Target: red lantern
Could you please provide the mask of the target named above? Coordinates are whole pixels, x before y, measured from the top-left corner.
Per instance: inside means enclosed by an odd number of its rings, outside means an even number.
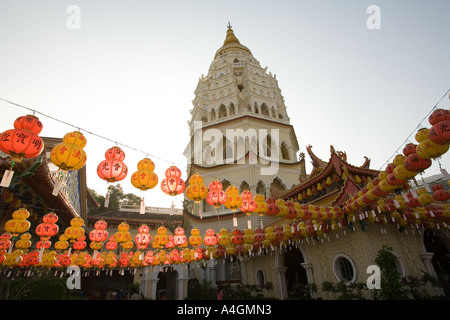
[[[30,115],[17,118],[14,123],[14,129],[4,131],[0,136],[0,150],[10,155],[12,161],[21,162],[23,158],[30,158],[37,157],[42,152],[44,145],[43,141],[38,135],[42,129],[42,124],[37,117]]]
[[[82,250],[86,248],[85,236],[82,236],[82,237],[76,240],[73,244],[73,248],[76,250]]]
[[[416,144],[410,143],[409,143],[404,147],[403,152],[403,153],[406,157],[410,155],[411,154],[416,152]]]
[[[128,170],[127,165],[121,161],[126,157],[124,151],[118,147],[112,147],[105,152],[105,156],[106,160],[104,160],[98,165],[97,169],[97,173],[100,178],[108,182],[115,182],[123,180],[127,176]]]
[[[108,233],[106,230],[100,229],[95,229],[90,232],[89,237],[90,240],[96,242],[103,242],[107,240],[108,238]]]
[[[243,202],[240,208],[241,212],[245,213],[248,216],[250,216],[253,211],[255,210],[256,206],[256,204],[254,200],[253,199],[253,194],[248,190],[244,190],[241,195]]]
[[[425,159],[421,157],[416,153],[412,153],[405,158],[403,164],[405,169],[412,172],[420,172],[425,170],[430,167],[432,163],[431,159]]]
[[[152,238],[150,234],[149,233],[150,228],[145,223],[138,228],[139,233],[135,236],[135,240],[138,249],[146,249],[149,243],[151,242]]]
[[[288,200],[284,202],[288,208],[288,214],[286,216],[287,219],[295,219],[297,216],[297,211],[294,207],[294,202],[290,200]]]
[[[233,236],[231,238],[232,243],[235,244],[242,244],[243,242],[243,233],[242,231],[238,229],[234,229],[233,232]]]
[[[166,178],[162,180],[161,185],[161,190],[165,193],[172,196],[175,196],[184,192],[185,188],[185,183],[183,179],[181,179],[181,171],[175,166],[170,166],[165,172],[165,174]]]
[[[53,213],[49,213],[43,216],[43,223],[40,224],[36,227],[35,232],[38,236],[39,235],[41,240],[47,240],[51,237],[57,234],[59,230],[59,228],[55,223],[57,222],[58,218],[59,217],[55,214]]]
[[[268,205],[268,209],[266,213],[269,216],[275,216],[279,214],[280,209],[278,205],[276,203],[276,199],[273,197],[268,197],[266,201],[266,202]]]
[[[206,229],[206,234],[204,238],[203,239],[204,244],[207,246],[212,246],[216,245],[218,240],[216,236],[215,235],[215,231],[212,229],[208,229],[207,231]]]
[[[217,180],[213,180],[209,185],[209,190],[208,194],[206,198],[207,203],[213,206],[217,209],[223,204],[227,201],[227,196],[226,192],[222,190],[222,183]]]
[[[110,236],[109,240],[108,241],[105,245],[106,249],[110,250],[114,250],[117,249],[118,244],[117,243],[114,238],[114,236]]]
[[[448,120],[450,119],[450,114],[448,110],[442,109],[435,109],[428,118],[429,122],[432,126],[441,121]]]
[[[183,247],[187,246],[187,240],[188,240],[185,234],[184,233],[184,229],[181,227],[177,227],[174,232],[175,234],[173,238],[174,238],[174,243],[176,246]]]
[[[442,145],[450,143],[450,120],[442,120],[444,121],[440,121],[435,124],[429,129],[428,134],[429,139],[437,144]]]

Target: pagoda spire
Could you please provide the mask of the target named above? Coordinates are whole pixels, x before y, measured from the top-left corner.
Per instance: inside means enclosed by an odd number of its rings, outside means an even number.
[[[231,43],[235,43],[240,44],[239,40],[238,40],[233,31],[230,22],[228,22],[226,40],[225,38],[224,45],[226,45]]]

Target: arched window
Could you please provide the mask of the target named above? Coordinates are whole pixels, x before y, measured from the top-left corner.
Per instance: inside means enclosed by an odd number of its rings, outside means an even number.
[[[261,114],[264,115],[268,116],[270,115],[269,112],[267,105],[264,102],[261,107]]]
[[[287,188],[286,187],[282,181],[279,177],[277,177],[272,181],[271,185],[271,189],[272,188],[279,191],[283,191]]]
[[[219,119],[225,117],[226,117],[226,109],[224,105],[222,105],[224,104],[220,105],[219,110],[218,109],[219,113],[218,117]]]
[[[289,155],[287,146],[285,142],[283,141],[281,145],[281,149],[282,159],[285,160],[289,160]]]
[[[258,269],[256,273],[256,281],[257,285],[263,286],[265,283],[265,275],[263,270],[262,269]]]
[[[250,190],[250,187],[248,183],[244,180],[245,181],[242,181],[239,187],[239,190],[241,194],[244,190]]]

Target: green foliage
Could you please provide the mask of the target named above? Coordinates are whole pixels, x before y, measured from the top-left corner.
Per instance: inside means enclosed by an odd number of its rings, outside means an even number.
[[[317,292],[317,285],[314,283],[309,283],[305,285],[299,283],[295,283],[291,292],[289,292],[289,299],[294,300],[312,300],[312,294]]]
[[[60,278],[49,276],[43,277],[21,277],[7,280],[1,282],[1,298],[5,300],[58,300],[79,299],[79,295],[76,293],[68,289],[66,283],[66,278]]]
[[[141,198],[135,194],[129,193],[125,194],[121,185],[117,184],[118,185],[111,185],[108,187],[109,195],[110,193],[108,207],[104,207],[105,200],[104,196],[98,194],[95,190],[89,189],[90,192],[96,201],[100,204],[100,208],[94,208],[88,203],[89,207],[89,211],[92,213],[103,212],[109,210],[115,210],[119,208],[120,204],[135,205],[140,205]]]
[[[343,280],[336,284],[334,284],[328,281],[324,281],[322,284],[322,291],[337,294],[337,300],[366,300],[364,292],[368,289],[365,283],[358,283],[346,284]]]

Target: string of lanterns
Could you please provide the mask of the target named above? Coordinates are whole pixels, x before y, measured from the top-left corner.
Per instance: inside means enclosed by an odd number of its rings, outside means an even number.
[[[218,231],[208,229],[203,238],[195,227],[188,238],[181,227],[176,228],[174,236],[167,234],[167,227],[159,226],[156,236],[152,239],[147,225],[141,225],[133,243],[128,224],[124,222],[119,224],[117,233],[109,237],[106,221],[98,221],[89,235],[90,247],[95,252],[91,255],[85,250],[87,246],[83,218],[74,217],[51,251],[50,238],[58,234],[57,217],[53,212],[45,215],[42,223],[37,226],[35,232],[40,238],[36,245],[37,250],[29,252],[31,245],[29,213],[24,207],[13,212],[12,219],[5,223],[5,232],[0,237],[0,264],[9,267],[37,266],[60,267],[74,264],[88,268],[105,266],[114,267],[155,265],[187,262],[224,256],[251,255],[255,252],[300,240],[316,239],[327,236],[331,231],[347,228],[357,221],[364,223],[372,222],[381,226],[391,222],[401,228],[409,226],[416,230],[434,228],[448,230],[450,222],[450,206],[446,203],[450,195],[441,185],[437,184],[431,189],[425,185],[416,191],[410,187],[408,181],[431,166],[433,159],[437,159],[449,150],[450,140],[450,114],[448,110],[437,109],[429,117],[430,129],[422,128],[415,134],[416,144],[411,143],[405,146],[401,155],[397,155],[375,179],[369,179],[365,187],[339,207],[324,207],[302,204],[296,201],[264,196],[245,190],[240,194],[238,188],[232,184],[224,191],[219,180],[213,180],[207,188],[201,175],[196,173],[191,176],[187,188],[177,167],[171,166],[165,172],[166,177],[160,184],[162,192],[174,197],[185,192],[187,198],[198,204],[204,199],[217,209],[223,205],[234,212],[239,210],[249,216],[253,213],[284,218],[287,222],[280,226],[252,229],[249,218],[245,231],[238,230],[234,215],[234,229],[231,233],[225,229]],[[36,116],[27,115],[16,119],[13,129],[3,132],[0,136],[0,149],[11,157],[11,167],[4,174],[1,186],[8,186],[13,174],[14,164],[25,158],[37,157],[43,150],[43,141],[38,135],[42,129],[42,124]],[[59,168],[53,194],[57,195],[69,172],[81,169],[86,163],[86,154],[83,149],[87,141],[81,132],[75,131],[65,134],[63,141],[52,149],[49,160]],[[98,176],[109,183],[119,182],[127,176],[128,169],[124,163],[125,153],[118,147],[112,147],[106,151],[104,160],[97,167]],[[154,172],[155,166],[152,160],[147,157],[138,162],[137,169],[131,176],[132,185],[142,191],[153,189],[158,183],[158,177]],[[146,250],[150,244],[154,250]],[[106,251],[100,251],[104,244]],[[145,205],[142,200],[141,212]],[[120,255],[116,252],[120,245]],[[132,251],[135,245],[138,251]],[[188,244],[194,248],[187,248]]]

